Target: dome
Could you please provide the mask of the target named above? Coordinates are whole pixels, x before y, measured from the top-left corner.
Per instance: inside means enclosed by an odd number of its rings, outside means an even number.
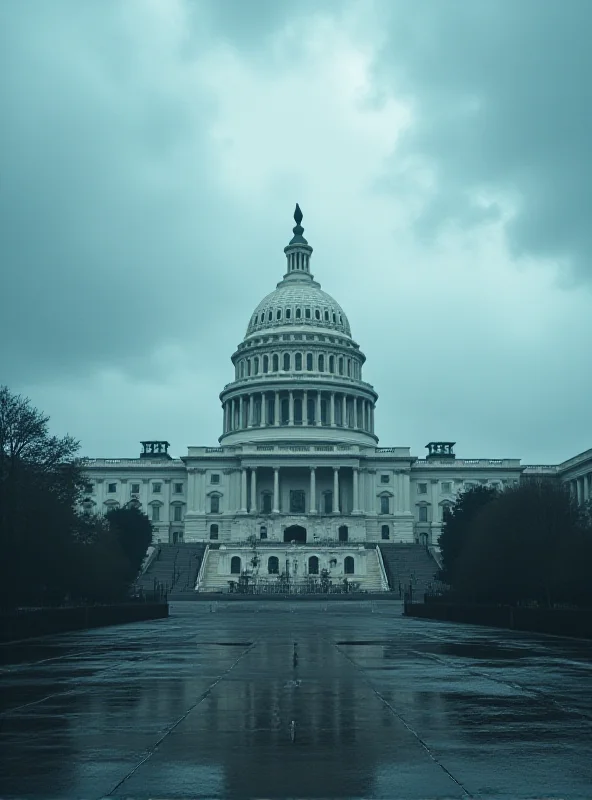
[[[305,280],[286,279],[278,284],[277,288],[263,299],[256,308],[249,323],[246,335],[268,329],[293,325],[334,330],[351,337],[349,321],[341,306],[328,294],[321,290],[319,283],[311,279],[311,276],[299,276]]]

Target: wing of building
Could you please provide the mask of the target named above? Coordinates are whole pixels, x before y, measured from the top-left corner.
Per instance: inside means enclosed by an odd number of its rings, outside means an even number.
[[[477,483],[504,488],[525,476],[549,475],[568,482],[582,503],[591,495],[592,449],[558,466],[522,466],[519,459],[459,459],[454,454],[454,442],[429,442],[426,458],[414,457],[408,447],[379,447],[374,423],[378,392],[362,378],[366,357],[353,337],[346,313],[311,273],[312,248],[304,237],[301,212],[297,205],[292,239],[284,249],[286,261],[284,277],[251,313],[244,338],[232,356],[235,377],[221,391],[222,429],[218,447],[190,446],[182,459],[171,459],[167,442],[146,441],[139,458],[87,459],[89,482],[84,508],[101,512],[131,502],[141,507],[153,521],[156,542],[213,542],[218,551],[216,572],[222,582],[244,570],[248,560],[247,539],[254,537],[266,547],[265,571],[270,575],[290,568],[293,574],[316,575],[326,562],[336,574],[366,577],[371,573],[369,556],[379,543],[436,546],[444,513],[459,491]],[[295,543],[300,546],[301,558],[290,561],[285,556]]]

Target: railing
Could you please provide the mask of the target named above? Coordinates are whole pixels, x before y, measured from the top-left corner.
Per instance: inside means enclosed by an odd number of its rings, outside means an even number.
[[[389,586],[384,563],[381,551],[379,546],[377,544],[376,548],[376,552],[378,560],[381,579],[381,585],[383,591],[389,591],[390,587]]]
[[[448,467],[452,465],[459,466],[469,466],[521,467],[520,459],[447,459],[444,457],[441,461],[436,459],[417,459],[414,463],[415,468],[419,467],[435,468]]]
[[[206,566],[206,562],[209,554],[210,546],[211,545],[207,544],[203,555],[195,586],[195,591],[199,591],[200,588],[203,582]]]
[[[184,463],[181,459],[172,460],[166,459],[151,459],[139,457],[135,459],[113,459],[85,458],[81,459],[81,466],[109,466],[113,465],[124,466],[139,466],[144,467],[151,466],[170,469],[173,468],[177,469],[186,467]]]
[[[290,383],[295,382],[312,382],[317,383],[320,381],[329,385],[336,383],[347,383],[367,389],[372,395],[376,396],[376,392],[372,384],[364,381],[347,376],[324,372],[324,373],[303,371],[302,373],[285,372],[265,373],[238,378],[224,386],[223,393],[231,387],[236,388],[246,384],[263,381],[286,382]]]

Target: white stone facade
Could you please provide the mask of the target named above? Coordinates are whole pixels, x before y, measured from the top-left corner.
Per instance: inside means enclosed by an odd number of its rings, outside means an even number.
[[[346,314],[310,274],[311,246],[305,241],[298,208],[294,236],[286,249],[287,271],[275,290],[262,301],[250,318],[245,338],[233,355],[234,380],[221,391],[222,429],[219,447],[191,447],[182,459],[171,459],[166,453],[167,443],[145,443],[140,459],[87,459],[89,485],[84,507],[101,512],[134,501],[152,518],[156,541],[214,541],[232,548],[253,535],[268,542],[306,541],[309,546],[388,542],[437,544],[445,505],[453,503],[457,493],[472,484],[507,486],[520,480],[521,475],[553,475],[568,483],[581,503],[592,497],[592,449],[560,465],[524,467],[518,459],[457,459],[450,443],[431,443],[428,458],[418,459],[405,447],[378,448],[374,417],[378,394],[362,377],[365,356],[352,338]]]

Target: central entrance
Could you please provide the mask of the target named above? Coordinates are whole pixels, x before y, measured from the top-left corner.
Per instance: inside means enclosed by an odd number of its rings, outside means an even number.
[[[306,536],[307,538],[306,530],[304,527],[297,525],[292,525],[284,530],[284,542],[287,543],[294,541],[298,543],[306,543]]]

